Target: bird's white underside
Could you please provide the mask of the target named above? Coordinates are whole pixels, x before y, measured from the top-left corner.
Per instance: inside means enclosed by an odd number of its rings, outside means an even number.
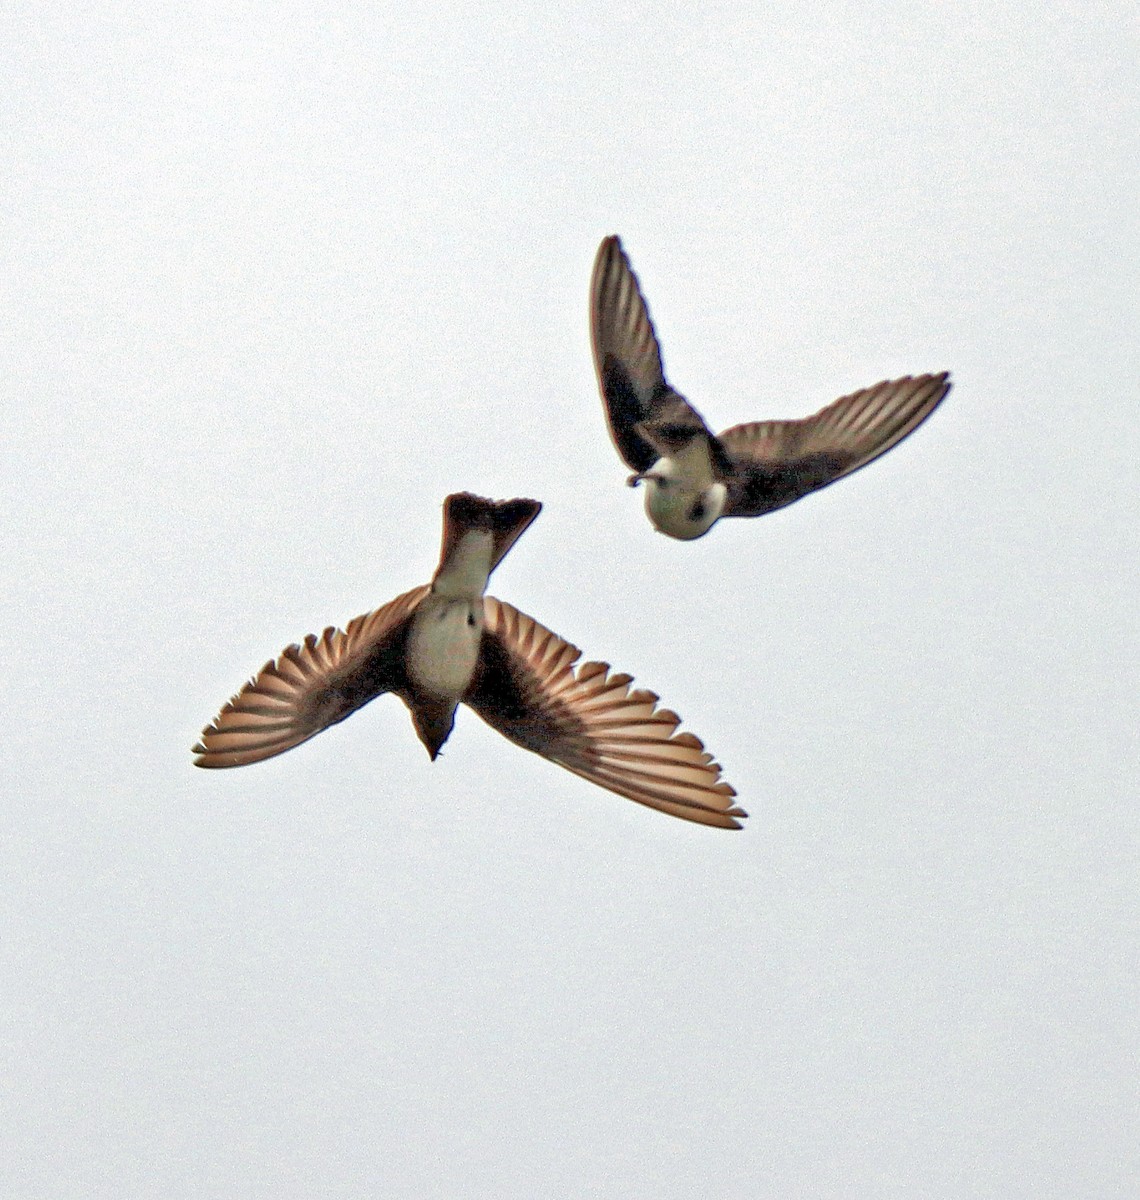
[[[673,455],[660,457],[643,477],[646,488],[645,508],[654,527],[672,537],[688,540],[703,534],[721,516],[727,496],[727,487],[714,479],[708,441],[703,438],[696,438]],[[701,519],[695,520],[689,515],[698,499],[703,501],[705,510]]]
[[[484,622],[482,597],[488,583],[493,553],[493,536],[489,530],[475,529],[467,532],[457,541],[434,579],[431,594],[424,599],[412,619],[407,643],[407,668],[410,678],[419,690],[434,697],[458,701],[470,683],[478,661]]]
[[[477,664],[484,622],[482,600],[452,599],[429,595],[414,614],[409,631],[407,649],[407,671],[412,681],[420,691],[434,697],[458,701],[468,688]]]
[[[491,568],[494,545],[494,537],[489,529],[472,529],[467,531],[455,542],[445,562],[441,564],[433,581],[433,593],[440,597],[475,600],[481,597],[486,589]]]

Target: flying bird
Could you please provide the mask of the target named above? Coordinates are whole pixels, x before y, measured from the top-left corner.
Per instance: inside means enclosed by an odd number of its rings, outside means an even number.
[[[211,768],[244,766],[287,751],[345,718],[381,694],[392,692],[409,708],[415,730],[434,761],[451,733],[460,702],[513,742],[556,763],[596,785],[665,813],[710,826],[737,829],[746,813],[734,803],[735,792],[699,739],[689,732],[678,732],[679,716],[658,706],[655,693],[631,689],[632,678],[596,661],[577,665],[581,651],[511,605],[484,594],[491,573],[542,509],[535,499],[491,500],[459,492],[445,499],[441,559],[431,584],[416,587],[374,611],[288,647],[240,689],[205,730],[194,750],[196,766]]]
[[[901,441],[930,415],[950,390],[948,372],[884,381],[841,398],[807,418],[746,423],[713,435],[698,412],[666,381],[659,343],[637,278],[617,236],[603,239],[596,256],[591,285],[590,324],[595,365],[611,436],[621,457],[635,473],[627,480],[632,487],[644,482],[646,512],[656,529],[677,539],[691,540],[704,535],[721,516],[754,517],[776,510],[862,467]]]

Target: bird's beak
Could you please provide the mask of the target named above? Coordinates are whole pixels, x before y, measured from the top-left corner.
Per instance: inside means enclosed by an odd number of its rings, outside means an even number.
[[[631,487],[636,487],[648,477],[643,473],[636,473],[629,476],[627,480],[627,486]]]

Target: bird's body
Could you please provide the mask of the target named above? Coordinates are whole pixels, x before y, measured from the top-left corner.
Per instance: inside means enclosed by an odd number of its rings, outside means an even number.
[[[482,595],[472,599],[450,598],[428,595],[412,618],[408,634],[407,667],[410,682],[420,691],[439,699],[451,699],[457,704],[466,692],[476,670],[484,625]]]
[[[734,803],[735,790],[720,778],[720,769],[693,734],[678,731],[677,715],[658,708],[655,694],[630,688],[631,679],[598,662],[574,666],[581,652],[524,614],[485,593],[490,574],[541,509],[538,502],[524,499],[496,502],[461,492],[446,498],[441,562],[431,584],[413,589],[371,613],[292,646],[264,667],[222,710],[195,748],[197,766],[236,767],[278,755],[338,722],[386,691],[398,695],[408,708],[418,735],[434,760],[451,733],[458,704],[466,704],[510,740],[607,789],[667,813],[712,826],[736,829],[745,813]]]
[[[468,691],[477,669],[484,628],[483,597],[493,565],[494,538],[490,530],[476,527],[457,535],[441,562],[428,594],[421,602],[409,621],[406,651],[406,667],[410,688],[434,714],[431,734],[420,734],[434,759],[453,726],[456,708]]]
[[[647,472],[634,477],[636,481],[645,483],[645,505],[648,516],[657,529],[680,540],[690,540],[706,531],[722,515],[728,494],[727,485],[719,479],[713,465],[711,440],[700,436],[693,436],[670,452],[662,454]]]
[[[843,397],[808,418],[747,423],[714,435],[698,412],[666,381],[660,347],[637,279],[617,237],[607,237],[598,249],[591,287],[590,323],[595,365],[611,437],[622,458],[634,471],[629,483],[646,485],[646,512],[657,530],[684,541],[700,537],[722,516],[758,516],[776,510],[862,467],[901,441],[930,415],[951,388],[946,373],[888,380]]]

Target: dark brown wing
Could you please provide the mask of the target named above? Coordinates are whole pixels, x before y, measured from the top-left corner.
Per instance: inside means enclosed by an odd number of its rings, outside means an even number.
[[[886,381],[841,398],[812,416],[798,420],[771,421],[737,425],[717,437],[732,466],[725,516],[756,516],[774,510],[859,469],[900,442],[932,413],[951,388],[947,373]]]
[[[662,437],[674,437],[687,430],[686,438],[707,430],[699,414],[665,380],[660,349],[648,309],[631,266],[617,236],[604,238],[596,257],[591,284],[590,325],[596,371],[612,439],[625,462],[636,472],[648,471],[660,454],[639,427],[644,423],[662,427]]]
[[[288,750],[343,719],[380,694],[405,689],[403,643],[409,618],[430,589],[421,585],[372,612],[352,620],[345,631],[329,627],[319,636],[309,635],[301,645],[290,645],[277,659],[269,662],[225,705],[194,748],[196,766],[211,768],[235,767],[263,760]]]
[[[721,779],[720,768],[692,733],[678,731],[678,715],[657,707],[658,697],[651,692],[631,689],[631,676],[611,672],[607,664],[590,662],[573,669],[582,652],[507,603],[488,596],[484,601],[485,626],[480,668],[465,700],[484,720],[515,743],[553,761],[597,785],[668,814],[707,825],[736,829],[746,813],[734,804],[735,790]]]

